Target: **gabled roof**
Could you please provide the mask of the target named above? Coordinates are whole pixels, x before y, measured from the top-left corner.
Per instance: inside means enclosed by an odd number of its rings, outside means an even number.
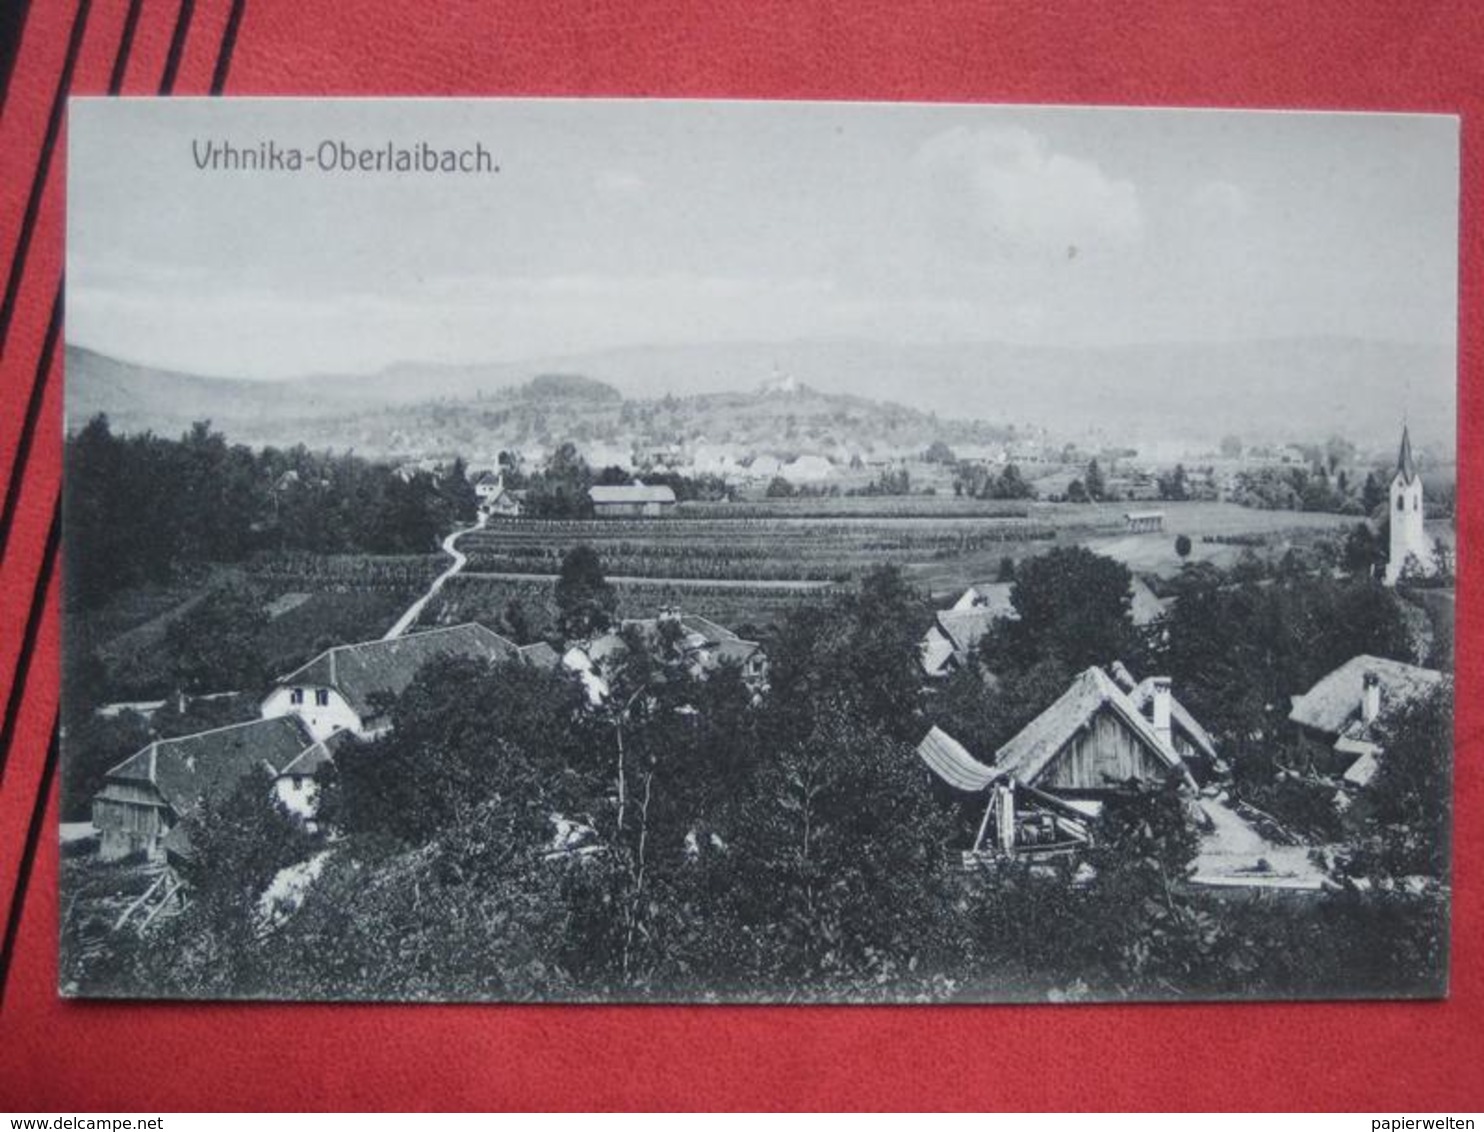
[[[986,606],[972,609],[939,611],[936,616],[937,627],[952,644],[956,653],[963,655],[972,652],[989,630],[996,617],[995,613]]]
[[[717,660],[724,662],[745,663],[762,652],[760,643],[734,636],[715,642]]]
[[[1417,477],[1417,471],[1411,448],[1408,426],[1404,425],[1398,456],[1397,475],[1401,477],[1404,484],[1410,485]]]
[[[544,641],[539,641],[532,644],[520,647],[518,651],[526,661],[534,666],[544,668],[555,668],[561,663],[561,657],[553,647]]]
[[[314,742],[307,746],[293,759],[278,768],[278,776],[310,777],[334,761],[334,757],[347,747],[357,743],[354,733],[348,730],[339,730],[323,740]]]
[[[949,663],[955,657],[955,650],[951,640],[939,627],[935,626],[928,631],[920,645],[922,666],[927,674],[931,676],[943,675]]]
[[[1443,681],[1444,677],[1440,672],[1401,662],[1362,654],[1353,658],[1321,679],[1305,694],[1294,697],[1289,719],[1294,723],[1320,732],[1337,736],[1359,721],[1365,672],[1374,672],[1379,680],[1381,697],[1379,718],[1384,719],[1397,708],[1421,698]]]
[[[1015,619],[1018,615],[1010,599],[1013,583],[994,583],[969,587],[950,609],[937,612],[935,627],[928,630],[921,644],[924,668],[931,674],[939,674],[951,656],[965,657],[977,646],[995,620],[1001,618]]]
[[[1165,617],[1168,611],[1168,602],[1157,597],[1147,583],[1136,575],[1131,580],[1129,592],[1131,596],[1130,613],[1134,626],[1147,626]]]
[[[688,630],[699,633],[714,641],[720,641],[728,639],[741,639],[734,631],[703,616],[692,614],[682,614],[680,618],[682,625]]]
[[[314,743],[299,718],[291,715],[245,722],[176,738],[155,741],[108,771],[106,777],[109,782],[127,781],[152,785],[178,815],[193,809],[199,799],[223,797],[256,766],[264,766],[276,775]]]
[[[959,743],[935,725],[929,731],[917,748],[917,753],[932,771],[948,784],[966,792],[977,792],[983,790],[999,776],[1001,772],[978,761]]]
[[[634,485],[594,486],[590,488],[590,498],[594,504],[633,504],[656,503],[676,503],[676,498],[673,489],[667,485],[648,486]]]
[[[1101,669],[1095,666],[1087,669],[1076,678],[1066,692],[996,752],[995,768],[1024,784],[1033,784],[1067,743],[1104,708],[1111,709],[1149,751],[1168,768],[1188,774],[1177,754],[1163,742],[1131,701]]]
[[[397,695],[404,691],[425,664],[441,655],[500,662],[518,655],[516,644],[476,622],[423,631],[396,638],[334,647],[277,681],[279,685],[303,685],[333,687],[363,719],[373,714],[371,698],[378,693]]]

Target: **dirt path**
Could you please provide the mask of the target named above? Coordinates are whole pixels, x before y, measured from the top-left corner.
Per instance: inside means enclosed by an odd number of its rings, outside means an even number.
[[[447,579],[461,572],[468,561],[467,556],[457,549],[456,542],[465,534],[483,528],[488,518],[482,514],[474,525],[454,531],[443,540],[441,549],[453,559],[451,565],[432,582],[427,592],[410,606],[384,636],[384,641],[400,637],[416,622],[427,603],[442,587]]]

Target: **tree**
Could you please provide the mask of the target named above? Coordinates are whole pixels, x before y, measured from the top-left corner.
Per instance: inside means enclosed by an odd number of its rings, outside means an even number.
[[[984,497],[995,499],[1027,499],[1035,497],[1035,488],[1024,479],[1017,465],[1008,462],[997,477],[987,479],[983,491]]]
[[[471,523],[476,519],[478,508],[478,499],[473,486],[467,475],[467,466],[462,457],[458,457],[440,482],[439,488],[450,523]]]
[[[567,639],[584,639],[602,631],[610,625],[618,606],[617,592],[604,576],[601,562],[596,551],[588,544],[578,544],[564,556],[554,590],[554,598],[558,610],[559,628]]]
[[[1370,814],[1365,837],[1349,865],[1349,873],[1381,880],[1420,875],[1446,882],[1449,874],[1449,849],[1453,711],[1452,683],[1445,680],[1425,695],[1389,715],[1382,728],[1383,753],[1376,776],[1363,791],[1363,801]]]
[[[790,481],[781,476],[774,476],[766,490],[766,497],[771,499],[780,498],[790,498],[796,495],[796,489]]]
[[[1178,556],[1183,560],[1187,559],[1193,550],[1191,539],[1186,534],[1179,534],[1175,541],[1175,550]]]
[[[1180,501],[1189,498],[1189,492],[1187,474],[1183,464],[1178,463],[1169,475],[1162,475],[1158,477],[1158,485],[1160,498],[1165,500]]]
[[[951,448],[940,438],[931,443],[923,455],[924,463],[951,464],[956,463],[956,458]]]
[[[209,592],[193,609],[170,623],[164,636],[172,659],[172,676],[178,689],[193,694],[229,691],[255,692],[266,678],[266,664],[259,641],[269,619],[259,597],[247,589],[231,586]]]
[[[1098,461],[1095,457],[1090,460],[1086,471],[1084,487],[1088,498],[1094,501],[1103,501],[1106,495],[1106,482]]]
[[[444,657],[427,663],[392,707],[390,732],[370,745],[346,749],[337,759],[342,822],[352,834],[388,834],[412,846],[422,845],[487,801],[500,797],[519,807],[521,836],[535,841],[550,835],[550,812],[571,812],[588,795],[582,786],[601,770],[594,761],[580,756],[581,686],[562,674],[517,663],[491,665],[471,659]]]
[[[1131,654],[1136,644],[1130,612],[1131,574],[1125,565],[1080,547],[1063,547],[1020,562],[1010,598],[1020,618],[1006,627],[1010,655],[1006,659],[1016,668],[1025,670],[1044,657],[1054,656],[1074,671]]]
[[[1364,483],[1361,495],[1361,506],[1366,515],[1371,516],[1387,504],[1387,491],[1374,471],[1368,471]]]
[[[1069,484],[1066,494],[1067,501],[1074,503],[1085,503],[1089,501],[1089,494],[1081,479],[1072,479]]]

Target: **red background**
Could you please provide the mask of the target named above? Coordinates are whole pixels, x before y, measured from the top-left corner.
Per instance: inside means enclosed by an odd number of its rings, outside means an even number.
[[[59,1111],[231,1108],[826,1107],[1484,1109],[1484,899],[1480,703],[1472,698],[1480,663],[1476,554],[1481,322],[1460,317],[1461,588],[1452,996],[1446,1003],[862,1008],[579,1008],[74,1003],[56,997],[56,799],[48,802],[0,1017],[0,1106]],[[1484,259],[1479,215],[1484,94],[1484,7],[1470,3],[1110,2],[973,3],[941,0],[884,3],[717,0],[704,4],[570,0],[538,5],[490,2],[310,4],[297,0],[244,0],[226,94],[379,95],[593,95],[1083,103],[1443,111],[1463,115],[1462,312],[1478,311]],[[14,745],[0,781],[0,901],[9,907],[46,758],[56,699],[56,585],[33,653],[21,646],[59,481],[60,350],[56,351],[0,576],[0,689],[30,667]],[[10,264],[79,0],[32,0],[0,128],[0,243]],[[0,478],[14,462],[62,260],[64,150],[52,159],[0,379]],[[183,43],[176,94],[206,94],[229,22],[232,0],[197,0]],[[177,24],[180,0],[143,0],[123,93],[155,94]],[[126,19],[128,0],[92,0],[72,85],[76,93],[104,93]]]

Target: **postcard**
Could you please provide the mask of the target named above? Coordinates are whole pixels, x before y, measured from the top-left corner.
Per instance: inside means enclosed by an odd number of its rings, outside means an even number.
[[[77,997],[434,1001],[905,1002],[1443,997],[1448,979],[1456,471],[1458,120],[1443,116],[1028,106],[572,100],[81,100],[70,104],[66,299],[61,993]]]

